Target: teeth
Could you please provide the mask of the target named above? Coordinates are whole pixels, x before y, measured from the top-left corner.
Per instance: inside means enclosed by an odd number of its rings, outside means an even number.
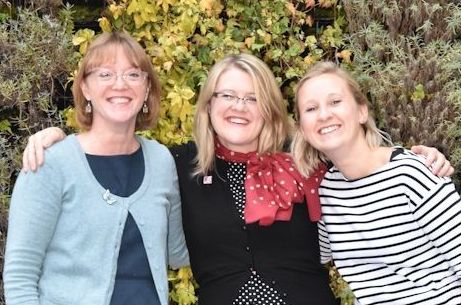
[[[232,117],[228,119],[230,120],[229,121],[232,123],[241,124],[245,124],[249,122],[245,119],[240,118],[236,117]]]
[[[326,134],[331,132],[339,128],[338,127],[337,125],[336,125],[332,125],[334,126],[328,126],[330,127],[323,128],[320,130],[320,134]]]
[[[110,98],[109,101],[114,104],[120,104],[127,103],[131,100],[129,98],[121,97],[112,97],[114,98]]]

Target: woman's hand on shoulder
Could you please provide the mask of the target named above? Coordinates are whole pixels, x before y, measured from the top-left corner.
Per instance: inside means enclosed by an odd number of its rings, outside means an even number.
[[[416,145],[411,148],[412,152],[426,157],[426,161],[425,163],[427,167],[431,169],[432,173],[440,177],[445,177],[450,176],[454,173],[454,169],[444,155],[437,149],[433,147],[429,147],[422,145]]]
[[[65,138],[66,134],[59,128],[55,127],[49,127],[38,132],[30,136],[27,144],[23,154],[23,170],[27,172],[28,171],[36,171],[44,162],[44,150],[49,147],[56,142],[60,141]]]

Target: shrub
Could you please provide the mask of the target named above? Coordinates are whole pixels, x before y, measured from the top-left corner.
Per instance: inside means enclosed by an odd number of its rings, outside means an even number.
[[[414,0],[410,1],[360,0],[345,0],[343,4],[347,16],[349,33],[347,46],[354,55],[354,68],[369,94],[380,127],[389,132],[395,142],[408,146],[420,143],[437,147],[448,156],[452,164],[456,169],[455,178],[460,179],[461,151],[460,137],[461,131],[460,109],[461,105],[461,45],[459,41],[461,30],[461,6],[449,0]]]
[[[52,125],[65,126],[59,111],[59,106],[62,102],[60,96],[64,92],[69,73],[76,63],[73,53],[70,12],[66,10],[61,11],[61,19],[43,13],[38,10],[24,9],[19,9],[14,12],[14,17],[8,16],[0,20],[0,274],[3,270],[3,256],[7,225],[7,208],[13,185],[21,167],[21,157],[24,145],[29,135],[45,127]],[[0,280],[0,304],[4,304],[2,286]]]

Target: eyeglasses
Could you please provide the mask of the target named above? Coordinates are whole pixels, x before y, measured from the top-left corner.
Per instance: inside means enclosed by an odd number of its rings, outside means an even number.
[[[145,79],[147,78],[148,74],[147,72],[137,69],[133,69],[125,71],[120,74],[118,74],[111,70],[107,69],[97,69],[90,72],[89,74],[94,75],[97,81],[103,84],[108,85],[113,85],[120,76],[124,80],[131,85],[138,85],[142,84]]]
[[[256,97],[252,96],[246,96],[242,98],[239,97],[230,93],[222,92],[214,92],[212,96],[223,102],[234,105],[237,105],[239,101],[242,101],[243,105],[248,105],[252,106],[257,104],[257,100]]]

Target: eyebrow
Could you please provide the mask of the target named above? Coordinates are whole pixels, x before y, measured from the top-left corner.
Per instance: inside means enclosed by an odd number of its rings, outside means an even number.
[[[232,89],[219,89],[219,90],[215,88],[215,92],[230,92],[234,94],[238,94],[236,93],[238,92]],[[246,92],[248,93],[244,93],[246,97],[247,96],[252,95],[256,95],[256,93],[254,92],[248,92],[250,93]]]

